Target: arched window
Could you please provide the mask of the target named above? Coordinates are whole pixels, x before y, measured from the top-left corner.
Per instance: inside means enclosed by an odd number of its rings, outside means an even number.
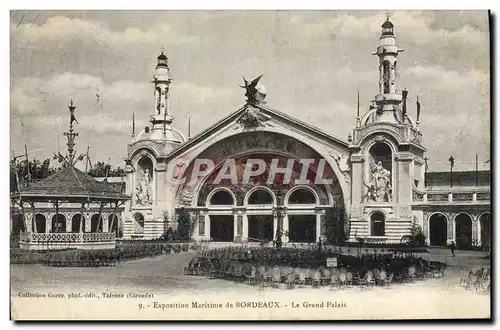
[[[73,233],[77,233],[80,232],[80,227],[82,232],[85,232],[85,218],[80,212],[79,214],[75,214],[72,218],[72,222],[71,220],[72,226],[72,231]]]
[[[42,214],[36,214],[33,221],[32,228],[33,232],[38,233],[45,233],[46,231],[46,223],[47,221],[46,217]]]
[[[227,191],[223,190],[219,190],[213,194],[210,200],[210,204],[213,205],[232,205],[234,204],[234,200],[231,194]]]
[[[94,214],[91,218],[91,232],[102,232],[103,226],[103,217],[98,214]]]
[[[273,198],[271,194],[266,190],[260,189],[253,191],[252,193],[248,199],[248,204],[273,204]]]
[[[397,65],[397,61],[395,61],[394,64],[393,68],[394,74],[393,72],[395,79],[398,79]]]
[[[57,233],[62,233],[66,232],[66,218],[64,215],[60,214],[57,214],[53,216],[52,221],[52,232]]]
[[[370,235],[373,236],[385,236],[385,215],[381,212],[375,212],[371,214],[370,221]]]
[[[289,198],[288,203],[291,204],[314,204],[318,201],[316,201],[316,197],[314,195],[310,190],[306,189],[298,189],[294,191],[293,191]]]
[[[157,110],[157,114],[160,114],[161,112],[161,91],[160,87],[157,87],[156,90],[156,102],[157,102],[156,106]]]
[[[390,93],[390,64],[387,60],[383,62],[383,86],[384,88],[383,93]]]
[[[138,212],[134,216],[134,232],[137,234],[143,234],[144,230],[144,218],[143,214]]]

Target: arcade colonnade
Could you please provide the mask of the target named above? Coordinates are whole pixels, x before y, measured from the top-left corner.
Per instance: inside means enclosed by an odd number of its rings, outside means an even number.
[[[65,209],[61,210],[57,213],[54,209],[43,209],[37,208],[36,211],[31,211],[25,210],[24,218],[20,210],[13,215],[11,231],[14,233],[27,232],[39,234],[40,233],[73,233],[86,232],[84,233],[113,232],[118,234],[119,225],[121,220],[121,212],[115,211],[111,208],[103,210],[100,214],[95,209],[89,212],[86,210],[83,211],[75,209]]]
[[[466,211],[428,211],[424,212],[424,223],[423,230],[431,246],[443,246],[449,244],[454,241],[460,249],[461,246],[490,246],[491,240],[491,215],[490,211],[474,210]]]
[[[279,227],[276,212],[277,206],[282,206],[283,215],[282,222],[283,233],[282,242],[312,243],[317,242],[322,234],[322,224],[326,210],[330,205],[320,205],[320,199],[315,190],[307,185],[302,186],[298,185],[292,188],[283,194],[282,201],[272,189],[264,186],[257,186],[251,189],[246,193],[242,204],[238,205],[237,198],[231,190],[225,187],[218,187],[212,190],[206,198],[205,206],[187,208],[187,210],[195,220],[192,237],[199,241],[230,242],[245,242],[250,241],[266,242],[274,240]],[[134,222],[134,234],[140,234],[144,229],[144,216],[140,210],[132,215]]]

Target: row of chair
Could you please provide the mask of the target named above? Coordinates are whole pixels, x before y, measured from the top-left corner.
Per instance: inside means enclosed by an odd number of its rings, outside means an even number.
[[[330,285],[331,288],[343,288],[349,286],[355,285],[361,288],[370,288],[374,286],[389,286],[394,282],[412,282],[419,279],[423,279],[431,276],[422,272],[418,272],[414,266],[406,267],[402,273],[397,273],[383,269],[374,268],[370,270],[362,270],[352,271],[345,267],[335,268],[321,268],[317,269],[297,267],[278,266],[272,267],[237,262],[235,263],[229,263],[217,268],[210,264],[210,268],[200,267],[186,267],[184,271],[188,275],[193,275],[206,276],[212,278],[219,278],[252,285],[269,286],[278,286],[283,283],[288,288],[292,288],[296,285],[302,286],[307,285],[318,287]]]
[[[491,276],[491,267],[485,268],[484,267],[479,269],[471,269],[462,273],[460,281],[459,286],[463,287],[467,290],[475,290],[476,292],[481,291],[489,290],[490,286]]]

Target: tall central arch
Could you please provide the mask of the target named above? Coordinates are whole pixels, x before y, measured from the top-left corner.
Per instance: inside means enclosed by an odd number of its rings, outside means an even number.
[[[285,135],[271,132],[245,132],[230,137],[216,143],[199,154],[196,159],[210,159],[215,164],[212,170],[190,187],[188,185],[180,186],[177,195],[178,200],[187,194],[192,196],[191,207],[206,208],[207,212],[202,221],[209,222],[202,227],[199,223],[197,233],[203,232],[206,238],[213,240],[220,239],[209,232],[222,232],[211,223],[212,219],[230,228],[229,221],[231,215],[234,221],[232,225],[235,241],[238,237],[253,238],[260,240],[269,240],[272,220],[273,235],[277,232],[275,211],[277,195],[282,195],[282,204],[292,202],[288,206],[282,230],[288,233],[287,240],[304,242],[317,241],[324,231],[321,221],[325,209],[332,208],[345,209],[345,203],[341,185],[333,169],[325,159],[309,145]],[[262,174],[252,177],[247,184],[242,179],[245,167],[250,159],[262,159],[266,167]],[[216,180],[227,159],[235,160],[237,183],[229,179]],[[215,196],[213,192],[221,188],[228,190],[235,200],[234,204],[216,205],[212,201]],[[292,169],[288,183],[284,174],[270,175],[270,164],[275,160],[279,168],[288,165]],[[305,176],[308,180],[306,188],[296,192],[294,196],[288,193],[297,188],[296,180]],[[194,170],[194,161],[190,161],[184,174],[185,182],[192,182]],[[254,203],[254,198],[257,202],[262,191],[268,191],[274,203]],[[314,159],[306,172],[302,159]],[[315,180],[317,176],[330,181],[326,183]],[[226,213],[225,221],[213,219],[222,219],[222,213]],[[308,199],[307,203],[301,203],[300,198]],[[305,235],[297,233],[307,228]],[[268,181],[271,175],[275,180]],[[290,237],[290,229],[294,231]],[[192,193],[186,194],[187,189]],[[227,238],[227,231],[223,234]],[[314,195],[312,200],[309,195]]]

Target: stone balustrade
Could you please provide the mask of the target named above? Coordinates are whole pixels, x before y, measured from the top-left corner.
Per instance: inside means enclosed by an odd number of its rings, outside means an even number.
[[[472,203],[473,204],[490,203],[491,195],[489,190],[473,190],[447,191],[431,191],[421,192],[414,189],[413,192],[413,202],[422,203],[468,203],[466,204]]]
[[[21,233],[19,243],[21,248],[37,250],[71,248],[89,249],[96,248],[115,248],[116,237],[114,232],[106,232],[88,233],[82,232],[84,233]]]

